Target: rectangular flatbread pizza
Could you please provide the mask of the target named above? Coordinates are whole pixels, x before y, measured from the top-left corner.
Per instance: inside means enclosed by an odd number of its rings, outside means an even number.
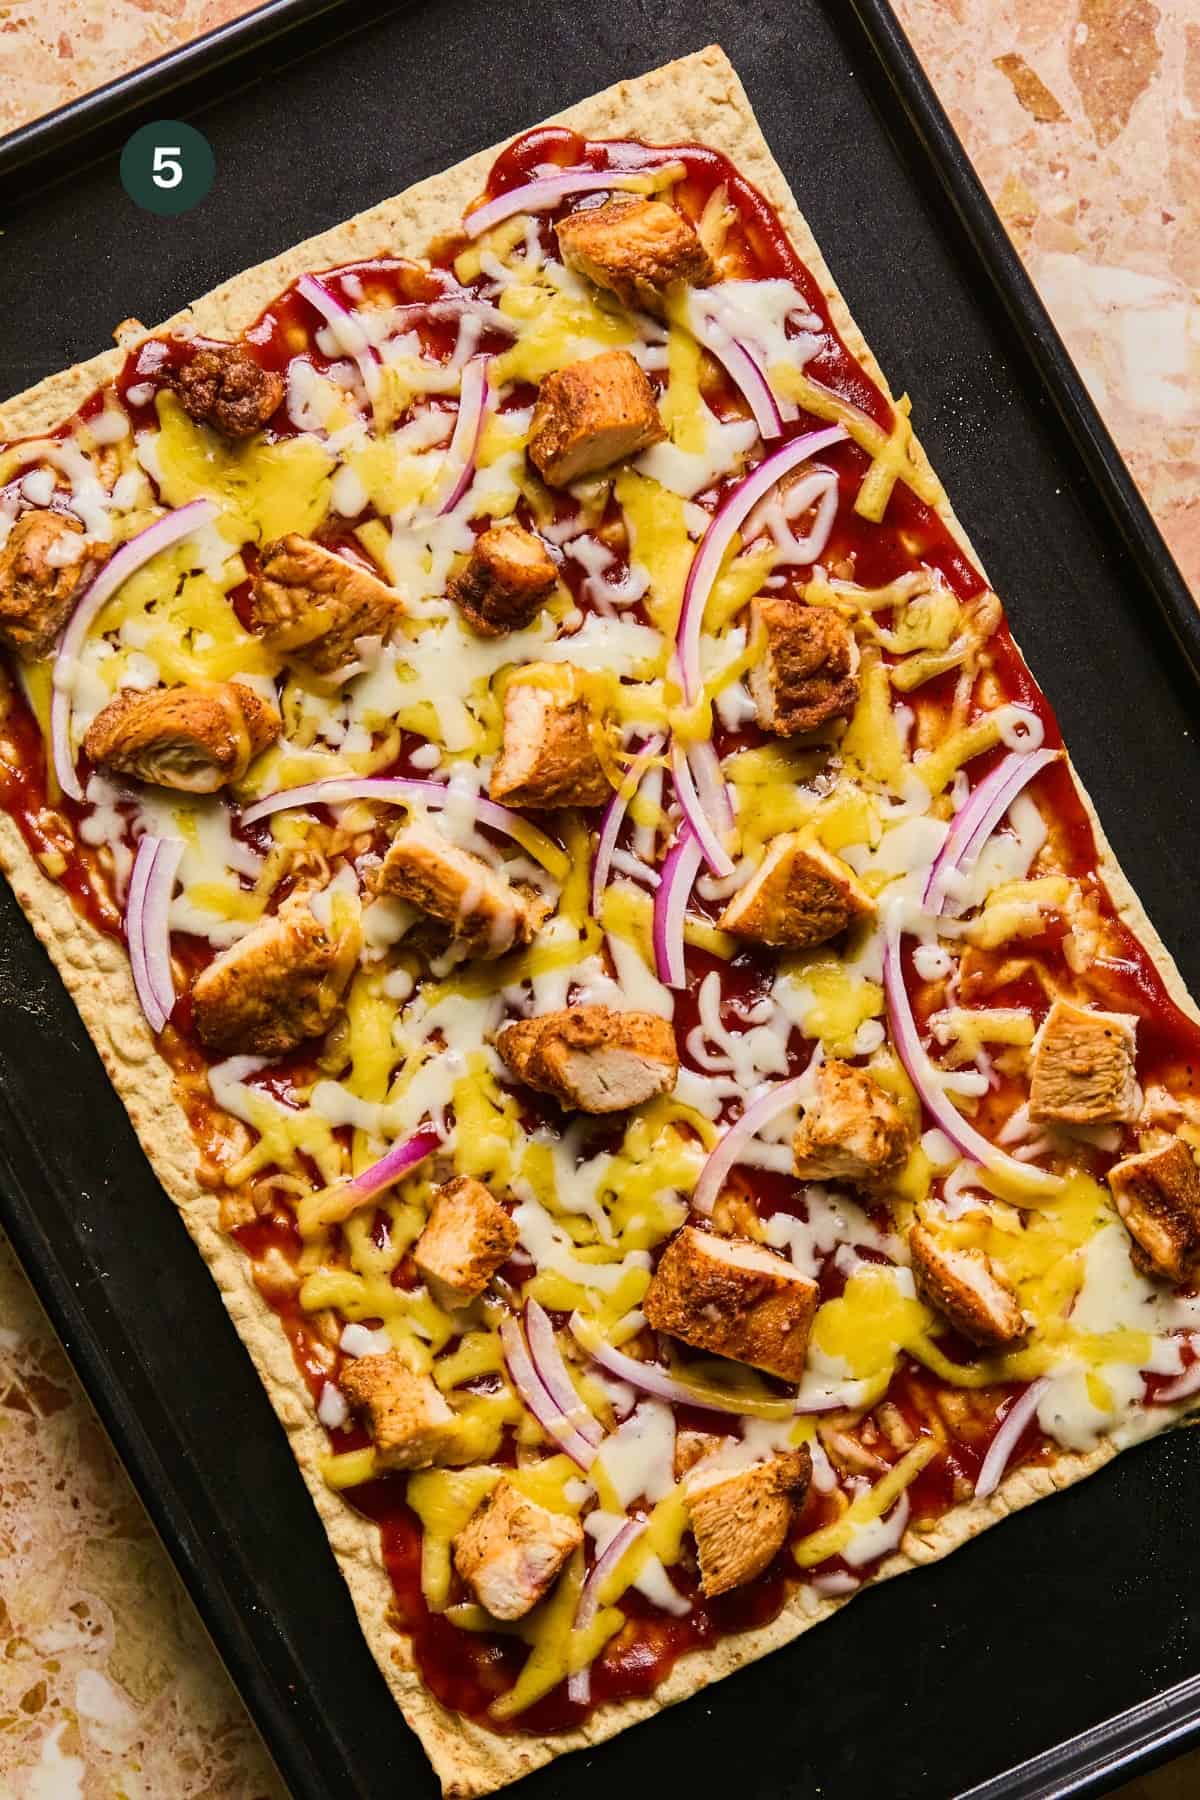
[[[1185,1416],[1200,1394],[1200,1015],[1114,860],[976,554],[841,296],[723,54],[714,47],[612,90],[230,281],[154,331],[127,320],[112,351],[41,383],[0,410],[0,861],[84,1018],[157,1173],[208,1264],[292,1442],[375,1658],[449,1795],[478,1795],[619,1731],[794,1638],[879,1581],[925,1562]]]

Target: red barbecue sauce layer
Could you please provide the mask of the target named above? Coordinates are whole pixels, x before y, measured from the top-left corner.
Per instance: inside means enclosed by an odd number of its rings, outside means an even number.
[[[888,399],[840,340],[818,281],[800,261],[771,205],[722,155],[702,146],[589,141],[557,126],[526,133],[497,157],[483,197],[493,199],[553,165],[628,169],[668,160],[686,167],[673,197],[695,219],[722,185],[737,212],[727,240],[742,278],[787,278],[822,322],[822,348],[807,364],[808,376],[856,405],[886,432],[895,421]],[[405,1502],[403,1476],[383,1476],[347,1493],[346,1500],[378,1525],[394,1598],[394,1623],[409,1636],[423,1680],[443,1704],[502,1730],[542,1734],[576,1727],[590,1710],[569,1701],[564,1684],[509,1725],[496,1727],[486,1710],[515,1680],[527,1651],[518,1637],[469,1633],[428,1612],[420,1588],[420,1524]],[[1100,879],[1093,827],[1064,766],[1042,772],[1031,789],[1054,824],[1054,850],[1063,870],[1089,884],[1109,928],[1108,949],[1088,973],[1099,1003],[1139,1016],[1139,1078],[1187,1086],[1200,1056],[1200,1031],[1175,1007],[1149,954],[1118,919]],[[627,1622],[592,1668],[592,1706],[654,1692],[682,1654],[774,1620],[797,1584],[788,1547],[753,1585],[714,1601],[703,1598],[689,1562],[672,1570],[672,1579],[694,1606],[684,1619],[665,1616],[630,1590],[620,1603]],[[78,841],[81,807],[57,794],[39,730],[19,687],[11,681],[0,731],[0,805],[15,820],[31,850],[99,931],[122,935],[106,854]],[[850,441],[823,454],[841,478],[841,503],[825,562],[852,559],[858,583],[877,587],[923,564],[939,571],[958,598],[976,597],[986,585],[936,512],[898,482],[881,525],[859,519],[852,505],[869,457]],[[886,1396],[914,1436],[933,1432],[946,1443],[908,1490],[914,1522],[932,1523],[968,1491],[1017,1387],[968,1392],[967,1420],[948,1433],[938,1409],[939,1382],[905,1357]],[[315,1402],[342,1360],[278,1274],[279,1258],[295,1264],[301,1245],[291,1216],[281,1204],[233,1233],[252,1263]],[[1061,967],[1064,924],[1050,919],[1041,938],[974,955],[966,1000],[1047,1007],[1035,970]],[[335,292],[350,277],[349,300],[417,306],[447,291],[463,237],[435,245],[431,268],[383,257],[327,273]],[[202,1155],[220,1157],[220,1115],[203,1094],[207,1055],[191,1028],[189,1001],[183,995],[159,1046],[176,1071]],[[297,354],[328,367],[314,340],[321,320],[291,288],[269,306],[243,338],[264,364],[282,370]],[[994,689],[1038,713],[1050,746],[1062,743],[1053,714],[1003,623],[987,646]],[[129,389],[154,389],[192,352],[186,341],[167,340],[167,357],[149,377],[130,354],[114,384],[138,431],[156,424],[153,400],[131,401]],[[748,950],[723,967],[723,991],[734,1004],[752,1004],[769,978],[762,955]],[[743,1170],[738,1183],[764,1213],[803,1208],[796,1181]],[[833,1521],[839,1505],[812,1487],[793,1524],[792,1541]],[[714,958],[689,950],[692,989],[676,1002],[680,1046],[697,1020],[695,991]],[[453,318],[417,321],[426,353],[448,358],[458,329]],[[951,708],[956,675],[929,682],[912,698],[922,710]],[[203,941],[176,938],[174,949],[193,976],[213,954]],[[270,1072],[270,1087],[282,1097],[312,1071],[299,1060]],[[1016,1461],[1044,1460],[1052,1448],[1033,1423],[1018,1446]],[[720,413],[740,408],[719,375],[705,393]],[[987,1101],[994,1127],[1016,1102],[1003,1084]],[[332,1448],[347,1451],[368,1441],[357,1426],[329,1434]],[[940,1001],[909,972],[918,1020]],[[56,433],[64,437],[103,404],[96,393]],[[806,1575],[873,1573],[832,1559]],[[821,1280],[823,1298],[836,1297],[844,1283],[830,1265]],[[812,1048],[796,1035],[790,1050],[795,1071],[804,1067]],[[946,1334],[945,1354],[967,1360],[972,1348]],[[295,430],[282,409],[268,435],[283,438]],[[1002,752],[975,759],[971,773],[977,782]],[[394,1272],[397,1286],[416,1280],[407,1257]],[[414,742],[403,744],[392,772],[405,772]],[[796,435],[819,422],[803,414],[787,431]],[[551,217],[537,222],[547,248],[553,247]],[[887,1462],[898,1455],[880,1438],[874,1449]],[[704,1414],[680,1420],[702,1430]],[[508,403],[528,404],[530,389]],[[499,335],[484,350],[505,347]]]

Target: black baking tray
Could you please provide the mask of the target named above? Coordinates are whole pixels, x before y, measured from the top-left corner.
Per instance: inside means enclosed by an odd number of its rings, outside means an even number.
[[[1186,798],[1200,783],[1196,722],[1200,627],[1192,602],[884,0],[611,0],[600,10],[556,0],[416,0],[403,6],[316,7],[276,0],[269,39],[247,34],[244,58],[196,67],[168,105],[203,128],[217,153],[217,184],[202,206],[180,220],[151,219],[123,197],[114,152],[125,134],[167,109],[161,69],[143,94],[134,77],[65,138],[48,129],[33,160],[1,167],[4,239],[0,388],[10,392],[95,351],[129,312],[152,322],[222,278],[609,83],[717,39],[739,67],[766,134],[894,387],[914,395],[916,422],[1058,714],[1117,852],[1194,989],[1200,986]],[[614,1741],[530,1778],[528,1795],[644,1793],[668,1778],[696,1793],[994,1800],[1100,1792],[1200,1736],[1200,1540],[1194,1528],[1200,1434],[1185,1432],[1132,1451],[1068,1495],[1022,1513],[941,1564],[880,1588],[798,1643]],[[73,1009],[5,887],[0,894],[0,1216],[296,1800],[364,1800],[434,1785],[371,1660],[282,1434],[200,1260],[158,1188]]]

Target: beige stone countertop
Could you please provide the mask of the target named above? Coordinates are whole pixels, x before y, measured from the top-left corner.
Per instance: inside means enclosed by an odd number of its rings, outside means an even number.
[[[1200,595],[1200,185],[1200,0],[953,0],[893,0],[900,17],[1191,586]],[[283,1790],[12,1254],[0,1245],[0,1800],[283,1800]],[[0,0],[0,133],[251,9],[243,0]],[[1200,1791],[1200,1757],[1185,1759],[1123,1791],[1122,1800],[1189,1800]]]

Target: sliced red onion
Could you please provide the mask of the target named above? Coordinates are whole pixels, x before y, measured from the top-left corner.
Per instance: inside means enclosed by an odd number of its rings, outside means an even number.
[[[488,406],[490,392],[487,377],[488,358],[480,357],[467,364],[461,378],[459,409],[454,431],[447,454],[451,467],[458,466],[460,471],[439,511],[439,517],[451,512],[461,499],[474,478],[477,456]]]
[[[147,834],[140,839],[130,880],[125,919],[126,935],[136,993],[148,1022],[155,1033],[162,1030],[173,1009],[176,997],[171,961],[168,910],[178,866],[185,845],[179,840],[166,840]]]
[[[694,295],[689,312],[689,321],[694,336],[723,367],[746,401],[762,438],[767,441],[782,435],[785,423],[763,367],[744,343],[724,329],[706,310],[702,302]]]
[[[617,190],[627,185],[629,177],[639,171],[597,170],[571,166],[552,176],[544,176],[509,191],[473,210],[464,218],[463,231],[468,240],[476,239],[503,221],[520,213],[538,213],[555,209],[563,200],[576,193]]]
[[[518,1320],[509,1316],[500,1326],[501,1347],[509,1376],[524,1405],[543,1428],[581,1469],[588,1470],[595,1459],[596,1448],[576,1427],[544,1386],[537,1372]]]
[[[592,1623],[599,1606],[599,1590],[604,1581],[634,1542],[640,1537],[646,1527],[646,1521],[629,1519],[617,1530],[592,1567],[581,1591],[574,1621],[574,1631],[579,1632]],[[590,1701],[590,1665],[570,1675],[567,1686],[568,1697],[574,1704],[587,1705]]]
[[[923,906],[937,917],[944,913],[949,897],[948,890],[957,872],[972,866],[996,827],[1020,792],[1039,772],[1058,759],[1059,751],[1047,749],[1030,753],[1013,751],[974,788],[966,803],[955,817],[941,851],[932,866],[923,895]]]
[[[670,1375],[658,1365],[645,1363],[596,1338],[592,1330],[578,1314],[573,1314],[569,1323],[572,1332],[594,1362],[611,1374],[642,1392],[666,1401],[720,1414],[744,1417],[755,1412],[755,1408],[734,1398],[726,1399],[692,1387]],[[780,1414],[792,1412],[791,1400],[780,1400]]]
[[[937,1072],[921,1043],[904,980],[901,955],[901,930],[894,908],[887,921],[884,963],[884,987],[892,1034],[898,1055],[925,1108],[961,1154],[1012,1185],[1019,1193],[1047,1196],[1061,1191],[1062,1178],[1009,1156],[977,1131],[950,1101],[938,1079]]]
[[[711,743],[694,745],[687,754],[677,741],[672,747],[672,772],[676,795],[688,826],[700,846],[704,859],[713,875],[722,880],[733,873],[734,863],[717,833],[730,829],[732,816],[716,756]],[[701,798],[693,766],[699,767],[708,790],[707,797]]]
[[[319,805],[338,805],[357,800],[372,800],[395,805],[418,801],[435,810],[444,808],[459,796],[445,783],[405,777],[331,777],[322,781],[280,790],[253,803],[240,814],[240,822],[248,827],[280,811]],[[563,862],[563,850],[538,828],[511,809],[481,796],[472,796],[471,803],[478,822],[511,837],[526,847],[535,843],[549,867]]]
[[[71,690],[75,664],[94,619],[126,580],[155,556],[174,545],[217,517],[217,506],[209,499],[198,499],[161,517],[119,547],[85,586],[60,639],[54,663],[51,714],[52,751],[56,775],[63,793],[80,802],[84,796],[76,773],[71,743]]]
[[[990,1496],[998,1487],[1020,1438],[1035,1414],[1043,1394],[1050,1385],[1048,1376],[1035,1381],[1015,1400],[990,1445],[979,1473],[975,1488],[975,1496],[980,1499]]]
[[[319,277],[307,274],[300,277],[296,284],[297,290],[324,319],[332,329],[341,349],[352,357],[359,369],[369,401],[374,401],[378,393],[381,361],[377,348],[368,340],[362,325],[353,312]]]
[[[583,1438],[597,1447],[605,1436],[604,1428],[590,1411],[576,1390],[559,1350],[553,1326],[548,1315],[536,1300],[530,1299],[525,1306],[525,1330],[534,1370],[550,1397]]]
[[[442,1134],[429,1127],[422,1127],[408,1139],[398,1142],[380,1159],[347,1183],[347,1196],[354,1196],[358,1202],[368,1201],[396,1183],[413,1168],[439,1148],[443,1141]]]
[[[739,1161],[746,1146],[778,1114],[799,1103],[811,1090],[811,1068],[799,1076],[775,1085],[757,1099],[724,1134],[703,1165],[692,1198],[693,1209],[710,1216],[730,1169]]]
[[[846,429],[838,424],[796,437],[768,456],[725,498],[704,534],[688,572],[677,632],[676,650],[685,702],[692,704],[702,689],[699,646],[704,611],[714,583],[733,538],[753,507],[786,473],[815,454],[847,437]]]
[[[661,733],[645,739],[620,789],[614,792],[602,817],[592,872],[591,905],[593,916],[599,919],[605,887],[608,883],[614,851],[625,815],[636,794],[649,764],[662,749],[665,740]]]
[[[1189,1398],[1200,1391],[1200,1361],[1197,1361],[1174,1381],[1159,1390],[1155,1396],[1155,1403],[1170,1404]]]
[[[654,898],[652,939],[657,977],[665,986],[683,990],[687,984],[684,948],[684,923],[688,899],[703,859],[703,849],[685,820],[663,864],[660,883]]]

